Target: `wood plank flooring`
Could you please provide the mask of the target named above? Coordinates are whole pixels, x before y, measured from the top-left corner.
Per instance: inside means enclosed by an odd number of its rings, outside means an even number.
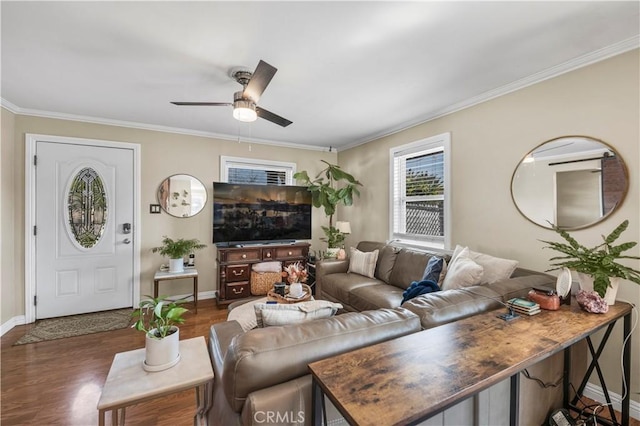
[[[11,346],[30,329],[31,325],[16,327],[1,337],[1,381],[0,424],[5,425],[96,425],[98,421],[97,403],[113,358],[116,353],[144,347],[144,334],[130,328],[45,342],[16,346]],[[195,391],[191,390],[126,408],[126,424],[145,425],[192,425],[195,408]],[[211,324],[227,320],[227,309],[216,307],[214,299],[198,301],[198,315],[190,311],[185,315],[186,323],[181,325],[180,338],[185,339],[202,335],[207,339]],[[112,421],[108,412],[106,422]]]

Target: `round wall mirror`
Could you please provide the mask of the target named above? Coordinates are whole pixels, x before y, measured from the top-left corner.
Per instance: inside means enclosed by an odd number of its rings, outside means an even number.
[[[205,206],[207,199],[207,193],[205,188],[201,181],[192,176],[184,174],[178,174],[169,177],[162,182],[159,187],[157,193],[157,199],[163,210],[167,213],[173,216],[182,218],[191,217],[199,213]]]
[[[514,203],[522,215],[532,222],[540,226],[551,229],[553,223],[563,229],[572,230],[589,227],[603,220],[621,205],[626,195],[628,187],[628,173],[622,158],[612,147],[600,140],[583,136],[564,136],[544,142],[526,155],[518,165],[512,177],[511,192]]]

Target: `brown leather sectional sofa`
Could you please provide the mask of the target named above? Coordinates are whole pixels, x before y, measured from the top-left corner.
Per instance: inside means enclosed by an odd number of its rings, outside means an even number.
[[[341,303],[348,312],[331,318],[316,320],[302,324],[254,329],[245,333],[235,320],[211,326],[209,346],[215,375],[214,384],[214,403],[209,415],[209,425],[253,425],[266,424],[311,425],[311,379],[307,367],[308,363],[490,310],[500,308],[500,302],[526,294],[531,287],[552,286],[556,278],[551,276],[517,268],[511,278],[491,284],[425,294],[408,301],[400,307],[403,291],[413,281],[420,280],[430,256],[436,255],[449,257],[451,252],[437,251],[416,251],[374,242],[361,242],[357,248],[362,251],[380,250],[375,278],[368,278],[347,272],[348,261],[329,261],[317,263],[316,297]],[[342,424],[340,416],[327,402],[329,425]],[[380,276],[390,278],[386,281],[380,280]],[[386,256],[393,254],[393,261]]]

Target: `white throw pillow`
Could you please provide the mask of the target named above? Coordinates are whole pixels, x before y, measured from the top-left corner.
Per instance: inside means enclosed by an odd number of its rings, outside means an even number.
[[[514,260],[500,258],[470,250],[468,257],[478,264],[483,267],[484,271],[479,283],[488,284],[505,279],[509,279],[518,265],[518,261]],[[453,262],[458,254],[469,247],[464,247],[457,245],[450,261]]]
[[[322,318],[327,318],[335,315],[337,311],[343,307],[341,304],[320,300],[316,301],[310,301],[291,304],[278,304],[258,303],[254,305],[256,321],[258,327],[278,326],[290,324],[295,324]]]
[[[461,288],[479,284],[483,273],[483,267],[472,260],[469,256],[469,248],[465,248],[457,253],[454,252],[454,256],[448,266],[444,280],[441,286],[442,290],[447,290]]]
[[[377,249],[370,252],[364,252],[352,247],[350,249],[350,261],[347,273],[356,273],[370,278],[374,278],[375,271],[379,250]]]

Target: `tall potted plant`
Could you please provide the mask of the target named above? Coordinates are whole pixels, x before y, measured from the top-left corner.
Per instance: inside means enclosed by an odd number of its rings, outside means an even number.
[[[548,271],[556,270],[565,267],[577,272],[582,289],[592,289],[610,305],[614,304],[620,278],[640,284],[640,271],[628,267],[617,262],[618,259],[640,259],[640,257],[622,255],[622,253],[636,246],[638,242],[628,242],[617,245],[613,244],[627,228],[630,221],[625,220],[607,236],[603,236],[603,243],[589,248],[579,243],[566,231],[554,225],[554,230],[568,243],[541,241],[548,245],[544,247],[560,252],[565,256],[558,256],[550,258],[552,268]]]
[[[302,182],[312,194],[312,204],[317,208],[323,208],[325,213],[329,219],[329,226],[321,226],[324,232],[326,237],[322,240],[327,242],[330,249],[339,249],[344,241],[345,235],[334,226],[333,217],[336,211],[338,205],[351,206],[353,202],[354,195],[359,197],[360,193],[358,187],[363,185],[350,174],[341,169],[340,166],[332,164],[324,160],[320,160],[328,166],[318,173],[312,181],[306,170],[294,174],[294,178]]]
[[[162,255],[168,257],[170,260],[170,272],[184,272],[184,257],[196,250],[202,249],[206,247],[206,245],[200,243],[198,239],[188,239],[190,240],[181,239],[175,240],[163,235],[162,246],[152,248],[152,252],[158,252]]]
[[[136,320],[132,327],[145,333],[145,360],[142,367],[148,371],[161,371],[172,367],[180,360],[179,347],[179,329],[176,325],[184,323],[183,315],[189,310],[180,306],[183,300],[175,301],[167,300],[165,296],[154,298],[146,295],[147,299],[140,302],[139,307],[132,315]]]

